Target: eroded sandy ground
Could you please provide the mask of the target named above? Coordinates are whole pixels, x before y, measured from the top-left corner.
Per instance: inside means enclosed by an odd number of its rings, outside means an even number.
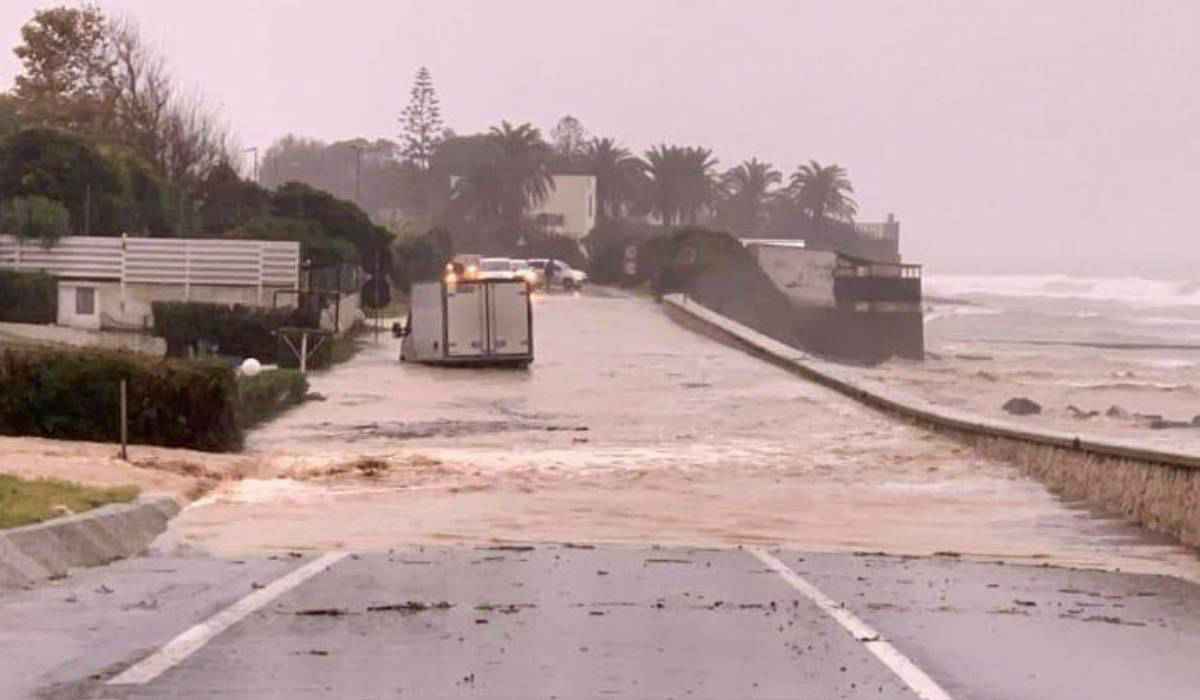
[[[249,478],[224,483],[177,518],[170,534],[179,543],[226,555],[293,549],[385,550],[404,543],[475,543],[497,541],[564,541],[713,544],[778,543],[808,550],[872,550],[919,554],[939,552],[1175,574],[1199,579],[1195,554],[1060,501],[1010,465],[990,461],[955,442],[892,420],[740,352],[676,327],[650,300],[597,291],[580,297],[553,296],[536,300],[537,360],[529,371],[437,368],[397,363],[398,344],[389,338],[333,372],[312,376],[313,388],[328,400],[304,405],[252,434],[245,457]]]

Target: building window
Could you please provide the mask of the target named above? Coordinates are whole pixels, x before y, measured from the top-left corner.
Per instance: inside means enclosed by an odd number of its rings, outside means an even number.
[[[95,288],[80,287],[76,289],[76,315],[87,316],[95,315]]]

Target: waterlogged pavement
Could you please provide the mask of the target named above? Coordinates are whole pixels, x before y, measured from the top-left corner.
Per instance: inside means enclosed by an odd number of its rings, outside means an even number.
[[[677,326],[649,299],[600,289],[583,295],[535,297],[536,361],[529,370],[431,368],[398,362],[398,342],[386,337],[340,368],[312,376],[313,389],[327,398],[295,409],[249,436],[248,473],[262,476],[228,483],[176,519],[171,534],[190,546],[231,556],[299,548],[384,550],[402,543],[459,543],[575,541],[691,545],[773,544],[818,551],[854,550],[917,554],[952,551],[963,555],[1200,577],[1194,553],[1057,498],[1039,483],[948,438],[899,422],[760,360]]]

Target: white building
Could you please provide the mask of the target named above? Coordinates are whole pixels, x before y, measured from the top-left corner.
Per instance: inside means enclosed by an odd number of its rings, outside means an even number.
[[[553,186],[545,200],[537,207],[531,211],[531,216],[549,232],[580,239],[588,235],[596,224],[596,177],[592,175],[567,175],[557,174],[552,176]]]
[[[135,330],[148,328],[152,323],[151,304],[156,301],[198,301],[271,307],[278,291],[290,293],[279,302],[293,306],[299,279],[300,243],[293,242],[198,239],[161,239],[122,237],[65,237],[48,249],[33,241],[22,242],[10,236],[0,236],[0,269],[46,272],[58,278],[58,324],[75,328]]]

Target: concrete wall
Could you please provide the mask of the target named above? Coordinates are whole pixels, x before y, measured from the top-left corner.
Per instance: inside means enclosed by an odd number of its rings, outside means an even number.
[[[791,300],[801,305],[823,308],[832,308],[836,305],[833,273],[837,260],[837,254],[832,252],[808,250],[802,247],[794,246],[749,244],[747,248],[755,257],[762,269],[775,285]]]
[[[770,324],[776,327],[769,334],[778,338],[796,337],[801,346],[814,353],[855,363],[876,364],[892,357],[919,360],[924,359],[924,325],[920,302],[920,277],[902,277],[902,268],[886,266],[882,270],[864,269],[868,276],[848,277],[836,275],[840,258],[836,252],[810,249],[791,243],[747,243],[746,247],[773,285],[783,293],[794,307],[794,314],[788,319],[773,319]],[[749,319],[736,319],[747,324]]]
[[[554,187],[540,206],[530,212],[536,219],[539,215],[562,216],[562,225],[546,225],[547,231],[580,239],[587,236],[595,226],[596,214],[596,177],[591,175],[553,175]]]

